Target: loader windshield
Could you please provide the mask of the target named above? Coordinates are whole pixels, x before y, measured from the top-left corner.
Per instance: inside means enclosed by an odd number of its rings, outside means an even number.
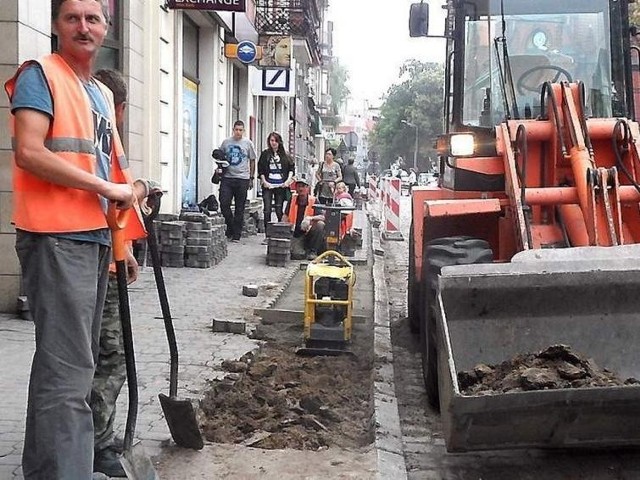
[[[484,0],[464,2],[464,14],[456,16],[458,21],[464,21],[464,66],[462,119],[465,125],[493,126],[502,121],[508,111],[512,118],[534,118],[540,114],[540,97],[542,84],[547,81],[582,81],[585,86],[586,116],[608,117],[625,115],[621,42],[612,42],[610,8],[607,0]],[[513,90],[511,94],[505,62],[505,50],[509,61]]]

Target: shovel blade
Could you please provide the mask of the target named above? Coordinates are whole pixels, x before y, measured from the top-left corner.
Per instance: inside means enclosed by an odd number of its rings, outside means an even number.
[[[129,480],[159,480],[159,476],[155,470],[150,459],[146,454],[143,447],[140,443],[135,444],[129,450],[125,450],[120,458],[121,464]]]
[[[204,445],[202,437],[196,417],[195,411],[190,400],[184,400],[170,397],[163,394],[159,394],[159,398],[163,412],[171,433],[174,442],[180,447],[201,450]]]

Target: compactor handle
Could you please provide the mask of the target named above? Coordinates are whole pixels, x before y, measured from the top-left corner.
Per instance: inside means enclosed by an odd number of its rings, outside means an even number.
[[[311,263],[316,264],[322,263],[325,260],[331,258],[336,258],[344,266],[353,268],[353,265],[343,255],[336,251],[332,250],[327,250],[315,258]]]

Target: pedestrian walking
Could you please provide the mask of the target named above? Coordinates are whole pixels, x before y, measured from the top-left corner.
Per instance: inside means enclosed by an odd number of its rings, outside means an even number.
[[[327,148],[325,151],[324,161],[319,166],[316,176],[317,181],[316,188],[316,196],[318,197],[318,201],[323,204],[329,204],[333,202],[335,184],[343,179],[340,165],[334,160],[337,153],[334,148]]]
[[[220,182],[219,204],[226,223],[226,235],[228,239],[238,243],[241,237],[244,221],[244,213],[248,190],[253,188],[256,155],[254,146],[251,140],[244,138],[245,127],[244,122],[237,120],[233,127],[233,135],[223,141],[220,147],[224,152],[229,165],[225,170]],[[230,209],[233,200],[235,210]]]
[[[359,174],[354,164],[355,160],[351,157],[348,161],[347,165],[344,166],[342,171],[344,183],[347,185],[348,189],[350,195],[353,196],[357,188],[359,188],[361,183],[360,181]]]
[[[24,286],[35,326],[35,349],[30,376],[22,467],[25,480],[91,479],[93,463],[93,421],[88,401],[98,352],[99,331],[107,284],[111,239],[105,216],[108,201],[118,202],[119,208],[130,208],[136,202],[120,139],[116,131],[112,93],[91,75],[98,51],[106,35],[109,22],[108,4],[100,0],[54,0],[52,4],[52,29],[58,37],[58,53],[25,62],[5,85],[11,106],[11,122],[14,136],[13,219],[16,229],[16,245]],[[138,215],[130,215],[125,235],[130,239],[144,237],[144,229]]]
[[[295,165],[289,156],[285,151],[282,138],[280,134],[276,132],[272,132],[267,137],[268,148],[261,152],[257,167],[258,177],[261,183],[264,211],[264,224],[265,232],[267,232],[267,225],[271,220],[273,205],[278,222],[282,221],[284,203],[287,199],[288,192],[295,173]]]
[[[116,478],[127,477],[120,461],[122,450],[122,441],[116,437],[113,427],[116,414],[116,401],[126,379],[126,366],[119,309],[119,301],[117,281],[115,273],[115,264],[111,262],[106,297],[101,321],[99,341],[99,353],[93,380],[89,404],[92,412],[94,428],[94,455],[93,470]],[[116,124],[119,134],[123,132],[124,113],[127,99],[127,86],[119,71],[107,69],[95,72],[94,77],[107,86],[113,92]],[[134,183],[134,195],[143,206],[148,195],[161,191],[159,183],[144,179],[137,179]],[[135,282],[138,274],[137,263],[131,261],[128,273],[128,283]],[[127,246],[131,250],[132,244]]]

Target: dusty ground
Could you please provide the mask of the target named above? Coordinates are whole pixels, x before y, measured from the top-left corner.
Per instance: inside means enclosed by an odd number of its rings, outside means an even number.
[[[228,372],[226,380],[213,382],[201,405],[201,424],[206,440],[204,450],[196,452],[174,447],[156,466],[162,478],[208,479],[219,478],[293,480],[375,479],[376,473],[376,453],[373,447],[372,391],[373,334],[370,322],[354,325],[352,356],[326,357],[304,357],[295,355],[296,349],[302,345],[302,326],[298,323],[260,323],[253,337],[265,341],[255,358],[244,358],[239,361],[223,363],[222,368]]]
[[[204,432],[207,440],[218,443],[240,443],[261,448],[274,449],[291,448],[301,450],[316,450],[322,447],[335,446],[346,448],[360,448],[373,442],[371,423],[371,364],[368,358],[346,356],[334,357],[297,357],[292,348],[269,342],[254,361],[229,362],[222,366],[237,375],[238,380],[233,384],[224,380],[215,383],[202,402],[205,417]]]
[[[162,479],[176,480],[180,479],[197,480],[225,479],[254,480],[366,480],[375,478],[375,452],[372,447],[359,452],[349,451],[336,448],[327,448],[316,451],[282,450],[270,450],[244,447],[239,445],[223,444],[207,444],[200,452],[173,447],[156,467]]]
[[[235,362],[226,362],[221,367],[228,372],[226,379],[213,382],[201,404],[203,416],[202,427],[207,443],[203,452],[187,452],[196,464],[213,463],[215,472],[201,473],[195,466],[193,472],[180,470],[180,478],[224,478],[367,479],[375,477],[376,455],[372,444],[374,437],[372,392],[373,334],[370,322],[354,325],[353,342],[350,348],[354,355],[305,357],[296,355],[295,350],[303,344],[302,323],[265,322],[259,324],[253,337],[265,341],[255,358],[247,357]],[[168,457],[159,468],[169,465],[172,459]],[[175,455],[188,454],[176,449]],[[191,465],[190,458],[181,464]]]
[[[469,395],[478,395],[512,391],[524,391],[548,389],[597,387],[630,385],[640,383],[635,379],[621,379],[613,372],[599,366],[590,358],[583,354],[574,351],[567,345],[555,345],[535,354],[531,353],[518,355],[497,365],[489,365],[481,364],[477,365],[471,370],[459,372],[458,379],[462,393]]]

